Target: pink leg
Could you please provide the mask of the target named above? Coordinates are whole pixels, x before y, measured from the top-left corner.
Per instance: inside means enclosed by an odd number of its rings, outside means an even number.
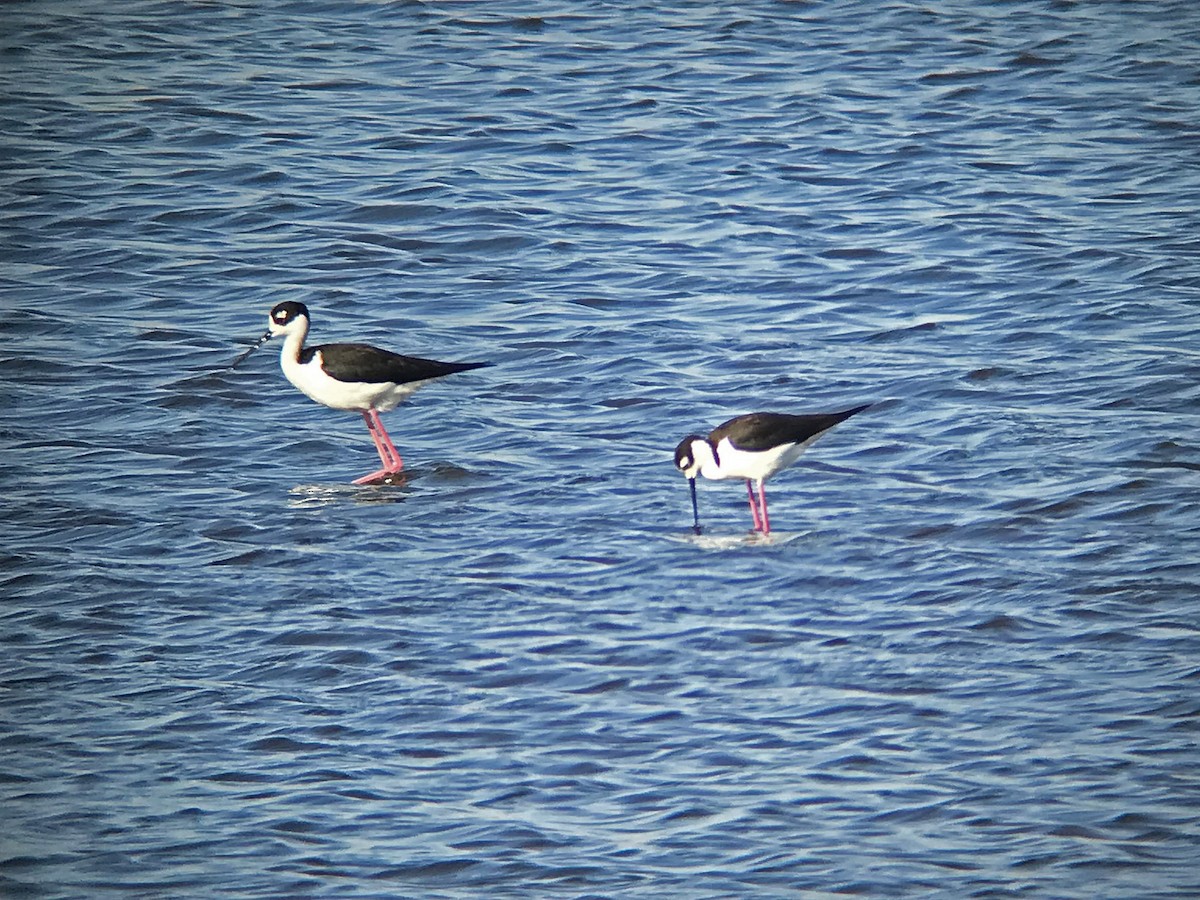
[[[750,479],[746,479],[746,484],[749,501],[749,505],[753,521],[754,531],[760,531],[761,527],[759,514]]]
[[[384,466],[385,467],[354,480],[353,484],[365,484],[372,483],[386,477],[389,473],[388,467],[390,461],[387,456],[387,451],[381,443],[375,427],[374,420],[365,409],[362,415],[377,451]]]
[[[397,474],[402,468],[402,460],[384,428],[376,410],[372,409],[362,411],[364,420],[382,462],[383,468],[354,480],[353,484],[366,484],[375,482],[389,476]]]
[[[364,410],[362,413],[364,421],[381,460],[385,468],[389,466],[390,462],[387,452],[379,437],[374,420],[369,411]]]
[[[376,410],[372,409],[370,412],[374,420],[380,442],[390,457],[390,463],[385,460],[385,465],[393,475],[403,469],[403,464],[400,454],[392,442]]]
[[[760,481],[758,487],[760,506],[762,530],[763,534],[765,535],[770,533],[770,525],[765,494],[765,484]]]

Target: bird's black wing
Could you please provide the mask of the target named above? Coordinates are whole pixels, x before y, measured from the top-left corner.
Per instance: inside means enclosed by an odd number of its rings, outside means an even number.
[[[467,363],[445,362],[398,354],[368,345],[339,343],[313,347],[302,351],[301,362],[308,362],[317,351],[321,353],[324,369],[331,377],[344,382],[391,383],[400,384],[436,378],[489,365],[489,363]]]
[[[709,434],[709,439],[714,446],[726,437],[735,448],[748,451],[763,451],[783,444],[802,443],[812,439],[853,415],[867,408],[869,404],[836,413],[798,415],[769,412],[752,413],[736,417],[720,425]]]

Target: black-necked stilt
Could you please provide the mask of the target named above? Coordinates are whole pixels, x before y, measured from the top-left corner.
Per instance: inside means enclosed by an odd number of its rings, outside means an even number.
[[[268,331],[229,367],[236,366],[271,337],[281,335],[285,338],[280,358],[283,372],[293,385],[313,400],[330,408],[361,412],[383,465],[381,469],[355,480],[355,484],[374,483],[394,476],[402,470],[402,460],[379,418],[379,413],[390,411],[419,388],[433,379],[489,365],[485,363],[452,363],[401,355],[365,344],[341,343],[303,347],[311,322],[306,304],[285,300],[270,310]]]
[[[695,480],[698,473],[709,479],[745,478],[754,530],[769,534],[770,528],[765,491],[765,480],[795,461],[811,443],[832,427],[867,408],[870,403],[837,413],[798,415],[768,412],[751,413],[732,418],[711,431],[707,436],[687,435],[675,449],[675,465],[690,481],[695,533],[700,534]],[[757,483],[758,499],[757,503],[751,481]]]

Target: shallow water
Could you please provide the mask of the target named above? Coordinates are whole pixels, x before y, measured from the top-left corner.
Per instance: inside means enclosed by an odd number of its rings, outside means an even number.
[[[673,11],[634,4],[7,4],[0,47],[5,68],[0,412],[3,552],[0,894],[35,897],[160,896],[1195,896],[1197,839],[1198,519],[1200,208],[1200,15],[1187,3],[1013,3],[766,3]],[[426,388],[386,419],[410,473],[400,487],[352,487],[376,460],[360,418],[315,406],[285,383],[269,346],[227,371],[283,298],[310,305],[316,340],[367,340],[405,353],[496,364]],[[754,409],[818,412],[873,401],[770,484],[772,537],[754,537],[738,483],[702,483],[700,538],[670,453],[680,436]]]

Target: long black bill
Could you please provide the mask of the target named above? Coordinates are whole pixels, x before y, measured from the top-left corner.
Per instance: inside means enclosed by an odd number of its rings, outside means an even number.
[[[231,371],[239,365],[255,351],[258,349],[272,337],[272,333],[269,330],[259,338],[243,353],[239,356],[227,367],[225,371]]]
[[[693,530],[695,535],[699,536],[703,532],[699,522],[696,483],[695,479],[691,478],[689,481],[694,520]]]

